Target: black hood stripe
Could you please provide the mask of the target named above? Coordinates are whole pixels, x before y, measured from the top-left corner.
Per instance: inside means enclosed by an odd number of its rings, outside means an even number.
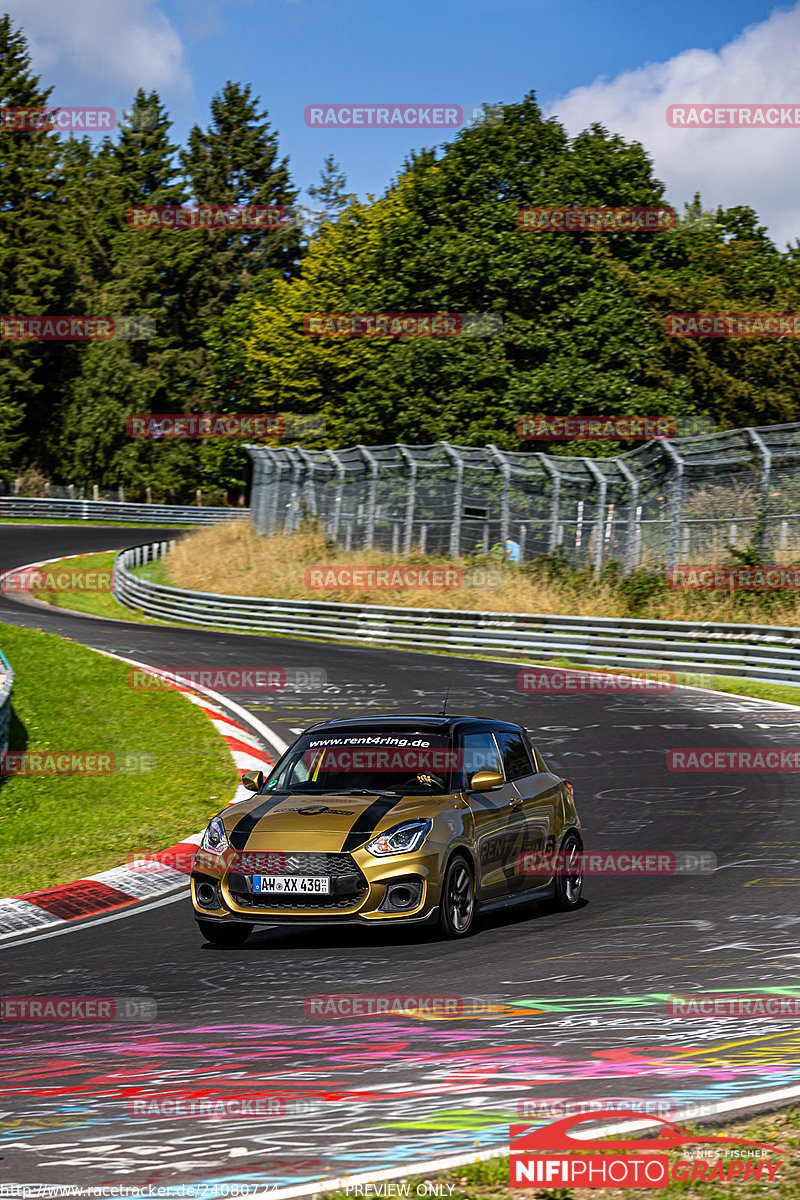
[[[251,834],[261,818],[271,811],[280,803],[287,798],[286,793],[268,796],[264,801],[242,817],[229,836],[230,843],[233,848],[239,850],[244,850]]]
[[[342,852],[347,852],[358,847],[369,838],[382,818],[405,798],[402,794],[380,796],[361,813],[351,828],[342,847]]]

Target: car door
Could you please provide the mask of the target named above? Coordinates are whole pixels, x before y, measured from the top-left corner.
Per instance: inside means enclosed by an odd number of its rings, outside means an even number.
[[[503,760],[490,728],[465,732],[462,737],[466,794],[475,822],[476,854],[479,868],[478,899],[487,899],[504,895],[513,889],[513,879],[517,874],[517,857],[523,844],[524,824],[523,802],[519,790],[512,782],[506,781],[500,786],[485,792],[476,792],[469,788],[469,780],[475,772],[484,768],[494,769],[503,775]]]
[[[543,885],[551,877],[545,862],[538,863],[540,856],[554,851],[561,800],[559,781],[548,772],[540,771],[527,738],[521,731],[513,729],[497,729],[494,734],[501,752],[505,777],[515,786],[521,801],[524,824],[520,853],[535,856],[526,864],[517,862],[517,877],[511,885],[512,889],[527,890]],[[530,868],[541,867],[537,871]]]

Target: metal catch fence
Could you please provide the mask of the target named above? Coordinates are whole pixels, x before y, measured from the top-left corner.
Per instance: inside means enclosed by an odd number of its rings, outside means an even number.
[[[301,448],[246,446],[254,467],[250,509],[253,528],[262,533],[294,532],[305,516],[317,519],[332,540],[349,549],[383,549],[398,555],[419,551],[456,557],[489,550],[509,537],[519,543],[523,560],[559,550],[574,566],[590,564],[598,571],[613,559],[624,571],[730,560],[730,548],[756,547],[765,560],[784,564],[800,559],[800,423],[669,439],[660,437],[618,457],[592,458],[452,445],[447,442],[418,446],[401,444],[312,451]]]

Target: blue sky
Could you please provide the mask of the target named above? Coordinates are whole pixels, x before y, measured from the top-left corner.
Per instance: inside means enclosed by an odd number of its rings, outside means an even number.
[[[367,0],[5,0],[9,12],[30,36],[35,66],[54,87],[56,103],[127,105],[137,84],[157,89],[173,116],[179,140],[194,122],[207,123],[209,99],[230,79],[251,83],[276,126],[296,184],[302,189],[316,181],[324,156],[333,153],[347,174],[349,188],[361,196],[382,193],[412,148],[436,143],[449,135],[408,130],[319,130],[306,128],[303,109],[310,103],[451,103],[510,102],[535,89],[543,108],[564,120],[572,134],[596,118],[628,137],[638,137],[654,155],[657,174],[667,183],[669,199],[679,204],[699,187],[707,203],[751,203],[779,239],[800,235],[800,219],[795,215],[798,131],[668,130],[662,114],[667,103],[704,99],[800,103],[800,4],[779,6],[743,0],[673,0],[669,5],[613,0],[405,0],[400,4]]]

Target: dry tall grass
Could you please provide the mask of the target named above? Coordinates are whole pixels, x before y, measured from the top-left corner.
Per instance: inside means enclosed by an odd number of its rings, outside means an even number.
[[[631,616],[675,620],[688,619],[800,625],[800,598],[786,592],[776,597],[772,613],[747,594],[668,592],[636,603],[625,586],[608,579],[598,581],[587,578],[561,580],[530,575],[527,570],[488,560],[480,563],[448,560],[417,554],[400,560],[384,551],[348,551],[329,546],[318,532],[305,530],[290,536],[259,537],[245,524],[235,523],[212,526],[182,538],[165,561],[165,577],[172,585],[211,593],[326,600],[352,603],[395,604],[408,607],[485,610],[589,616]],[[322,590],[305,586],[305,569],[329,565],[371,567],[459,567],[463,572],[462,586],[444,591],[425,588],[405,589]]]

